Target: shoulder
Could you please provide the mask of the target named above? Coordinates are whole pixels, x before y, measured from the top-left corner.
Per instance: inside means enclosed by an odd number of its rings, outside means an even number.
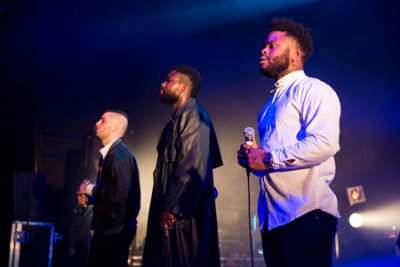
[[[182,113],[181,120],[186,121],[191,120],[189,121],[207,122],[207,124],[209,124],[211,120],[209,115],[207,111],[199,104],[194,100],[193,101],[193,102],[186,106],[185,109]]]
[[[179,133],[190,133],[201,132],[206,133],[209,129],[213,128],[212,123],[210,117],[205,109],[200,105],[194,102],[193,104],[186,106],[184,111],[180,115],[177,119],[176,124],[178,134]]]
[[[324,99],[333,98],[332,100],[338,99],[337,94],[331,86],[317,78],[306,76],[298,80],[293,88],[292,92],[293,96],[298,97],[302,99],[306,98],[309,99]]]
[[[108,153],[110,154],[110,157],[127,158],[133,158],[133,155],[130,150],[126,144],[121,141],[123,140],[118,140],[113,145]]]

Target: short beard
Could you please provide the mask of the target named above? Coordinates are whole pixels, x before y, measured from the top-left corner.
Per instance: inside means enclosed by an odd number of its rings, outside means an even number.
[[[261,67],[260,65],[260,73],[268,77],[274,78],[278,77],[281,73],[287,70],[289,66],[289,51],[288,49],[285,53],[271,60],[266,68]]]
[[[179,98],[179,95],[177,94],[169,94],[164,92],[164,94],[162,95],[160,95],[160,102],[164,104],[171,105],[177,102]]]

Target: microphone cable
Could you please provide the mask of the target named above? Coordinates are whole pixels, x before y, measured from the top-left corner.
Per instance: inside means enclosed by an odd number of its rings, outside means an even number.
[[[248,191],[248,213],[249,231],[250,248],[251,258],[251,266],[254,267],[254,259],[252,235],[251,218],[251,199],[250,180],[250,171],[251,170],[247,169],[247,173]]]
[[[252,235],[251,218],[251,200],[250,179],[250,170],[248,164],[246,170],[247,175],[248,187],[248,210],[249,230],[249,234],[251,258],[251,266],[254,267],[254,259]],[[253,146],[253,142],[255,137],[255,130],[251,127],[246,127],[243,132],[243,134],[245,138],[245,143],[248,145]]]

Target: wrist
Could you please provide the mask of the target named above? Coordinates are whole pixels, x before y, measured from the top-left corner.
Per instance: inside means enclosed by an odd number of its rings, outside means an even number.
[[[270,154],[268,154],[264,156],[263,161],[264,164],[268,169],[273,167],[273,162]]]
[[[93,190],[95,186],[95,184],[88,184],[86,188],[86,194],[92,196],[93,194]]]

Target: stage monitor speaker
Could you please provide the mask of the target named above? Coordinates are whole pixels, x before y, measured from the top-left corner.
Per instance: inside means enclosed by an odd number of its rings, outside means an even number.
[[[45,218],[45,174],[43,173],[18,172],[14,174],[14,220],[29,221],[43,221]]]

